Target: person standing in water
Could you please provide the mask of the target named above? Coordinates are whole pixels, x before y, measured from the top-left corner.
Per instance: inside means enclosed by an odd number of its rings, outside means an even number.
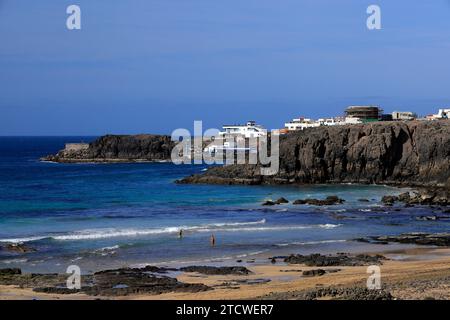
[[[210,241],[211,246],[215,246],[216,240],[214,234],[211,234]]]
[[[183,231],[181,228],[179,231],[179,238],[180,240],[183,236]]]

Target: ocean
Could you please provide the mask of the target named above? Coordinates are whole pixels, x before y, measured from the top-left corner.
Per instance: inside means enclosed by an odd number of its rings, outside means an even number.
[[[360,185],[268,186],[177,185],[174,181],[185,176],[207,170],[207,165],[176,165],[169,163],[99,164],[63,164],[40,162],[39,157],[58,152],[68,142],[92,141],[96,137],[0,137],[0,245],[10,243],[24,243],[36,251],[21,253],[0,250],[0,268],[17,267],[29,272],[64,272],[69,265],[79,265],[83,273],[124,266],[221,263],[236,264],[237,259],[249,264],[254,259],[273,254],[325,252],[329,253],[357,251],[370,245],[351,240],[372,235],[392,235],[408,232],[442,232],[449,229],[450,221],[419,221],[416,217],[433,214],[433,209],[422,207],[404,208],[399,206],[385,207],[379,201],[384,194],[400,194],[403,190],[386,186]],[[329,195],[336,195],[346,200],[344,204],[321,207],[289,204],[270,207],[261,206],[262,201],[284,197],[290,200],[309,198],[323,198]],[[210,246],[210,237],[213,233],[216,239],[216,246]],[[183,238],[179,237],[179,229],[183,229]],[[370,200],[362,203],[361,198]],[[375,251],[379,246],[372,245]]]

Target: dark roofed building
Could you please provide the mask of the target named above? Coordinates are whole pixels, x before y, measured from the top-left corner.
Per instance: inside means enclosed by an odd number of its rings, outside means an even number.
[[[381,116],[382,112],[382,110],[377,106],[349,106],[345,111],[347,117],[351,117],[358,118],[364,121],[365,120],[373,120],[379,120]]]

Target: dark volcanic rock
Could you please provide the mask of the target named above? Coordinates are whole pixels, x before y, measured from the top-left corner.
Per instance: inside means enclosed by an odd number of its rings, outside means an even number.
[[[392,195],[383,196],[381,200],[384,204],[388,205],[392,205],[396,202],[401,202],[405,203],[405,206],[420,205],[428,205],[445,206],[450,205],[450,189],[443,187],[430,187],[425,189],[418,189],[412,196],[409,192],[403,193],[398,196],[390,196]]]
[[[210,275],[247,275],[251,273],[251,271],[244,267],[239,266],[229,267],[225,267],[203,266],[190,266],[188,267],[183,267],[179,269],[180,271],[187,272],[195,272]]]
[[[398,199],[398,197],[396,196],[391,196],[387,195],[389,196],[383,196],[381,200],[381,202],[382,202],[386,205],[393,205]]]
[[[208,290],[210,288],[202,284],[188,284],[179,282],[177,279],[164,276],[155,276],[144,269],[121,269],[98,272],[93,275],[93,286],[82,288],[84,292],[90,295],[100,295],[113,296],[118,295],[141,294],[145,293],[158,294],[175,291],[178,292],[196,292]]]
[[[302,275],[306,277],[308,277],[321,276],[327,273],[335,273],[341,271],[341,269],[326,269],[328,270],[320,269],[313,269],[309,270],[306,270],[302,272]]]
[[[128,162],[141,161],[167,161],[171,159],[171,151],[175,145],[170,136],[158,135],[150,135],[109,135],[103,136],[91,143],[87,149],[81,150],[62,150],[55,155],[51,155],[43,158],[41,160],[59,162]]]
[[[333,299],[348,300],[393,300],[391,293],[385,290],[370,290],[366,288],[360,287],[339,288],[333,287],[323,288],[310,290],[303,293],[299,298],[306,300],[313,300],[321,298],[326,298],[328,297]]]
[[[342,204],[345,200],[338,198],[340,197],[334,196],[329,196],[325,198],[327,199],[322,200],[318,199],[299,199],[294,201],[293,204],[296,205],[306,204],[311,205],[317,206],[332,205]]]
[[[404,192],[406,193],[399,194],[398,197],[397,197],[400,202],[408,202],[410,200],[411,196],[409,192]]]
[[[20,275],[22,274],[21,269],[17,268],[6,268],[4,269],[0,269],[0,275]]]
[[[148,273],[158,273],[162,274],[166,273],[170,271],[177,271],[179,270],[175,268],[171,268],[159,267],[150,265],[140,268],[123,268],[111,270],[105,270],[94,273],[97,275],[105,273],[106,274],[121,272],[125,272],[123,273],[130,272],[139,273],[143,272]]]
[[[49,274],[23,274],[20,269],[5,269],[8,270],[12,270],[4,273],[0,273],[0,284],[5,285],[13,285],[30,288],[55,286],[63,286],[67,278],[67,275]]]
[[[332,266],[361,266],[377,264],[382,264],[382,260],[386,260],[383,256],[379,255],[372,256],[368,255],[361,255],[351,256],[343,254],[333,255],[335,256],[328,255],[314,254],[309,255],[292,255],[288,257],[283,260],[287,263],[294,264],[304,264],[307,266],[317,266],[321,267]]]
[[[289,201],[283,197],[280,198],[275,201],[276,204],[284,204],[289,203]]]
[[[263,203],[261,204],[264,206],[273,206],[277,204],[273,201],[269,200],[268,200]]]
[[[50,294],[72,294],[81,292],[84,290],[78,289],[70,289],[66,287],[62,286],[56,286],[54,287],[41,287],[33,288],[33,291],[38,292]],[[88,288],[83,288],[90,290],[89,286]]]
[[[280,170],[275,176],[265,176],[260,174],[260,168],[256,165],[233,165],[213,168],[202,174],[185,178],[182,182],[187,183],[250,184],[322,183],[369,183],[420,186],[450,186],[450,120],[440,121],[378,122],[367,124],[340,126],[327,126],[306,129],[300,132],[294,132],[280,137]]]
[[[325,274],[326,272],[325,270],[321,269],[314,269],[310,270],[306,270],[302,272],[302,275],[308,277],[321,276]]]
[[[82,289],[76,290],[68,289],[66,285],[67,275],[49,274],[21,274],[20,269],[3,269],[0,272],[0,284],[7,285],[13,285],[30,288],[37,292],[65,294],[71,294],[79,292],[96,296],[117,296],[133,294],[159,294],[169,292],[198,292],[212,289],[204,284],[191,284],[179,282],[176,278],[159,275],[162,273],[177,269],[170,269],[154,267],[146,267],[144,268],[124,268],[113,270],[107,270],[95,273],[92,275],[82,275]],[[152,274],[156,272],[159,274]]]
[[[423,245],[446,246],[450,246],[450,233],[446,233],[432,234],[416,232],[417,233],[407,233],[396,236],[378,236],[367,238],[367,241],[374,243],[380,243],[384,244],[386,243],[393,242],[413,244]]]
[[[28,246],[24,244],[20,243],[9,243],[11,244],[6,244],[4,247],[0,246],[0,249],[12,252],[21,253],[25,253],[37,251],[35,249]]]

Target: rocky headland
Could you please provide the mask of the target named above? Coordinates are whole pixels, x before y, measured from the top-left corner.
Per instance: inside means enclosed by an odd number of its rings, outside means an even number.
[[[438,121],[378,122],[358,125],[336,126],[324,126],[291,133],[280,137],[280,165],[279,172],[272,176],[260,175],[260,165],[231,165],[211,168],[204,173],[184,178],[178,183],[237,184],[305,184],[338,183],[384,184],[404,186],[427,187],[450,187],[450,120]]]
[[[280,136],[280,164],[278,173],[274,175],[261,175],[260,165],[240,164],[210,167],[206,172],[181,179],[177,183],[234,184],[305,184],[340,183],[385,184],[402,186],[450,188],[450,120],[436,121],[378,122],[364,124],[340,126],[324,126],[316,128],[310,128]],[[172,149],[175,145],[170,136],[160,135],[106,135],[79,149],[66,148],[53,155],[46,156],[41,160],[59,162],[112,162],[170,161]]]
[[[175,144],[169,136],[159,135],[141,134],[143,135],[105,135],[95,140],[84,148],[66,148],[58,152],[57,154],[44,157],[40,160],[47,161],[66,163],[98,162],[103,163],[132,162],[170,161],[171,157],[171,152]]]

